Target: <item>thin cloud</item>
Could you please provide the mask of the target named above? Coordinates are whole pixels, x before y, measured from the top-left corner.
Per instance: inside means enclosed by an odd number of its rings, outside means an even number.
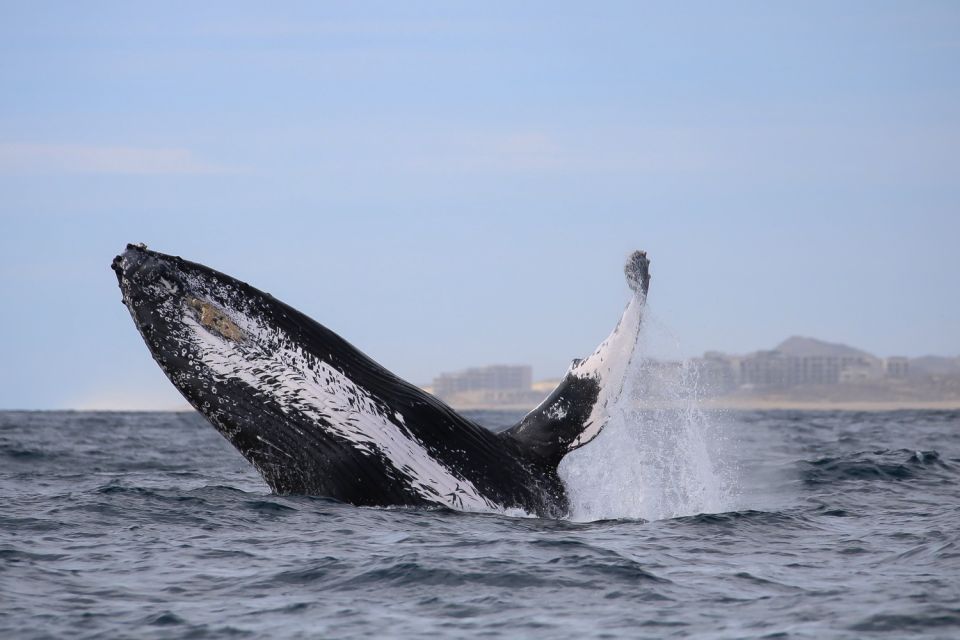
[[[707,170],[724,162],[723,157],[702,145],[695,132],[687,129],[673,128],[616,130],[571,127],[565,130],[465,131],[423,136],[407,146],[416,150],[406,158],[406,166],[417,171],[487,171],[513,173],[526,173],[624,171],[654,173],[689,173]]]
[[[229,173],[236,170],[203,160],[186,148],[159,148],[116,146],[0,143],[0,174],[103,174],[126,175],[199,175]]]
[[[721,127],[696,126],[571,128],[533,131],[457,131],[391,134],[391,148],[378,149],[377,157],[418,172],[579,173],[601,172],[658,175],[700,176],[709,180],[745,181],[751,184],[774,181],[820,180],[829,183],[848,181],[944,182],[957,179],[956,163],[949,162],[960,133],[951,127],[917,127],[885,128],[879,125],[841,126],[829,125],[800,125]],[[372,153],[387,135],[375,139],[357,136],[364,151]],[[403,156],[390,156],[391,149],[410,150]]]

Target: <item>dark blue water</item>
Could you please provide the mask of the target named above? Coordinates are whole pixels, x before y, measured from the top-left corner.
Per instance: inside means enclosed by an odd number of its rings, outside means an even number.
[[[621,520],[581,523],[433,511],[361,509],[318,498],[272,496],[248,464],[200,417],[193,414],[29,413],[0,413],[0,638],[468,637],[638,637],[773,638],[960,638],[960,412],[829,413],[775,412],[729,414],[724,419],[739,476],[738,511],[647,522]],[[487,413],[472,416],[494,427],[510,422],[515,416]]]

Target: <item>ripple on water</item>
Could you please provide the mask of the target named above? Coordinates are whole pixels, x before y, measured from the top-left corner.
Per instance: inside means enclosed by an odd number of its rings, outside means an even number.
[[[0,519],[0,638],[85,637],[201,638],[404,637],[677,637],[887,637],[960,638],[960,609],[956,605],[960,580],[960,413],[851,414],[762,412],[732,415],[729,421],[744,472],[743,495],[733,509],[651,521],[611,519],[586,523],[515,518],[437,510],[355,508],[326,499],[271,495],[249,465],[197,416],[152,414],[0,414],[0,485],[6,498]],[[656,458],[669,480],[669,456]]]

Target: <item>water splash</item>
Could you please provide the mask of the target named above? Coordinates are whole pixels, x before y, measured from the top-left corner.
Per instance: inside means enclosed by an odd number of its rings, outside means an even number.
[[[644,311],[645,320],[632,353],[622,355],[630,359],[624,378],[623,389],[609,413],[610,417],[605,429],[589,444],[567,455],[559,465],[559,473],[567,488],[572,520],[582,521],[621,518],[653,520],[732,510],[735,496],[735,467],[725,462],[722,452],[725,442],[719,417],[700,409],[700,388],[695,368],[688,362],[662,363],[648,357],[653,343],[676,342],[662,324],[649,323],[648,312]]]

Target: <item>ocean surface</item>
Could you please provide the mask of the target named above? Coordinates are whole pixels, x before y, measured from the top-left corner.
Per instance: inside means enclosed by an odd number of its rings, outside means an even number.
[[[599,443],[592,457],[566,469],[576,488],[577,520],[615,516],[595,521],[549,520],[447,511],[357,508],[321,498],[273,496],[252,468],[196,413],[0,413],[0,638],[377,638],[382,637],[629,638],[960,638],[960,412],[833,413],[777,411],[708,415],[711,446],[699,451],[671,440],[678,423],[653,413],[634,425],[647,433],[639,449]],[[470,416],[495,430],[514,421],[516,414],[483,412]],[[602,473],[635,465],[636,473]],[[706,463],[710,474],[695,472]]]

